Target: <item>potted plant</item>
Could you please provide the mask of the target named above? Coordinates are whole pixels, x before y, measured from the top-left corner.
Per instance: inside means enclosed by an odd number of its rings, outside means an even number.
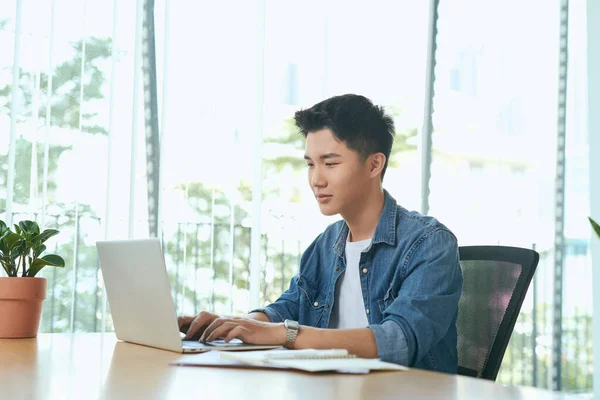
[[[42,303],[46,296],[46,278],[36,277],[37,273],[47,265],[59,267],[64,267],[65,263],[63,258],[57,255],[40,255],[46,250],[45,241],[60,232],[49,228],[40,233],[40,229],[37,223],[33,221],[23,221],[14,226],[14,232],[9,229],[4,221],[0,220],[0,263],[8,277],[0,277],[0,338],[28,338],[37,336],[42,307]]]
[[[598,237],[599,239],[600,237],[600,225],[594,221],[591,217],[588,217],[589,220],[595,232]]]

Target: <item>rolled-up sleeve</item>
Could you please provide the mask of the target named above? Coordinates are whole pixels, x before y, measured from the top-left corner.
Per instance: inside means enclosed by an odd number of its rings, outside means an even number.
[[[460,266],[456,238],[448,230],[440,229],[423,236],[411,249],[410,255],[397,270],[403,277],[399,289],[393,294],[396,299],[385,309],[382,323],[368,326],[373,330],[380,358],[386,361],[411,366],[424,357],[448,332],[455,320],[458,309],[458,303],[462,290],[462,274]]]
[[[378,356],[381,360],[407,366],[409,365],[409,348],[402,327],[392,320],[388,320],[380,324],[375,324],[368,326],[374,333],[378,352]]]

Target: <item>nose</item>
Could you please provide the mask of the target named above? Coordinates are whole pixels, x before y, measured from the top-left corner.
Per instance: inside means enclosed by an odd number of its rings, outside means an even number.
[[[310,181],[311,186],[316,187],[322,188],[327,186],[327,182],[324,175],[321,170],[322,169],[317,166],[315,166],[312,170],[311,172]]]

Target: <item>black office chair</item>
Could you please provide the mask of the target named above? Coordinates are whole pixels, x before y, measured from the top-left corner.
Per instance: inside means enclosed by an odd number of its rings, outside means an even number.
[[[536,251],[528,249],[502,246],[465,246],[459,248],[460,259],[464,280],[463,291],[460,299],[457,324],[458,338],[458,374],[486,379],[495,381],[506,349],[528,288],[539,260],[539,255]]]

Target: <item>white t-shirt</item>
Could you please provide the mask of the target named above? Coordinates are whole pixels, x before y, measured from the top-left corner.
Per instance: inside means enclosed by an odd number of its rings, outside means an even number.
[[[346,270],[338,279],[335,292],[335,300],[329,325],[329,328],[339,329],[363,328],[368,326],[368,321],[362,293],[359,268],[360,256],[363,251],[370,246],[372,239],[355,242],[346,242],[345,252],[346,260]]]

